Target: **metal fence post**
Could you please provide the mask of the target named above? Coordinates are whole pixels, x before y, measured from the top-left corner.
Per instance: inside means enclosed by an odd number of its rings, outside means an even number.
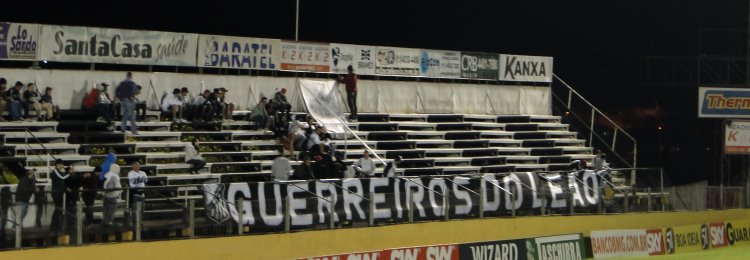
[[[665,194],[664,189],[663,168],[660,168],[660,193],[661,211],[663,212],[665,211],[665,207],[664,198]]]
[[[335,210],[336,200],[336,196],[331,196],[330,206],[329,221],[329,229],[333,229],[335,226],[335,216],[336,212]]]
[[[511,189],[510,196],[512,201],[510,207],[511,205],[511,214],[514,218],[516,215],[515,202],[515,193],[513,189]]]
[[[546,197],[543,196],[541,199],[541,215],[544,216],[546,215]]]
[[[76,244],[78,245],[82,245],[83,229],[83,222],[84,218],[83,211],[83,205],[79,203],[76,207]]]
[[[290,230],[291,223],[290,222],[290,194],[292,193],[288,193],[284,200],[284,232],[289,232]]]
[[[190,238],[195,237],[195,201],[191,198],[188,202],[188,228],[190,231]]]
[[[242,206],[244,202],[244,197],[240,196],[237,201],[235,206],[238,213],[238,228],[237,233],[238,235],[242,235],[244,230],[244,214]]]
[[[449,199],[450,189],[446,188],[444,192],[443,210],[444,216],[444,220],[449,220],[450,218],[449,213],[450,215],[450,209],[449,211],[450,204]]]
[[[652,198],[651,187],[647,187],[646,190],[647,196],[647,212],[650,212],[652,208]]]
[[[135,210],[135,238],[136,242],[141,240],[141,236],[142,226],[141,228],[142,222],[142,216],[143,218],[142,212],[143,206],[144,206],[142,201],[138,200],[136,201]]]
[[[483,218],[484,216],[484,202],[486,195],[486,188],[485,190],[486,185],[484,180],[483,179],[479,181],[481,182],[480,183],[479,210],[479,218]]]
[[[602,199],[603,197],[602,192],[603,194],[603,190],[601,187],[603,187],[604,183],[603,185],[600,181],[600,186],[599,190],[597,192],[597,212],[600,214],[604,213],[603,201]]]
[[[723,183],[720,183],[719,190],[719,209],[724,209],[724,187]]]
[[[375,208],[374,195],[372,194],[370,194],[368,204],[368,226],[374,226],[374,212]]]
[[[20,217],[20,213],[17,213],[16,216],[15,235],[15,248],[19,250],[22,246],[22,234],[23,226],[22,228],[23,223],[23,219]]]
[[[413,196],[411,188],[410,187],[407,191],[406,196],[407,194],[407,199],[406,203],[408,214],[408,218],[409,222],[413,222],[414,220],[412,200],[412,196]]]
[[[574,199],[573,194],[571,191],[569,186],[568,190],[568,194],[567,199],[569,207],[569,214],[572,215],[575,213],[574,206],[575,201]]]

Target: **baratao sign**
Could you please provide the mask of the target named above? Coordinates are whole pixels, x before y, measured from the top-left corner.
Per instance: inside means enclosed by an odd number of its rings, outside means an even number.
[[[281,70],[298,71],[323,72],[330,72],[330,59],[329,46],[328,44],[296,42],[288,41],[281,41]]]
[[[328,223],[333,205],[335,222],[348,221],[368,221],[370,216],[376,221],[407,221],[410,208],[415,220],[425,220],[442,219],[447,212],[457,218],[477,216],[481,207],[485,216],[509,216],[512,210],[535,210],[542,207],[543,197],[547,208],[564,210],[571,202],[576,208],[593,210],[598,202],[599,179],[593,171],[573,173],[548,175],[544,179],[533,173],[493,174],[486,174],[481,177],[452,177],[450,181],[440,177],[351,179],[340,180],[244,183],[229,183],[223,194],[215,194],[223,199],[233,202],[240,197],[244,198],[242,223],[258,229],[278,230],[283,227],[284,198],[289,197],[290,227],[294,229],[301,228],[309,228],[314,225]],[[476,191],[482,189],[487,190],[482,200],[465,189]],[[239,221],[237,211],[234,207],[229,207],[234,221]],[[572,197],[563,191],[563,187],[572,192]],[[212,219],[221,219],[223,214],[218,214]],[[446,198],[440,194],[450,194]],[[211,190],[217,190],[212,187],[206,187]],[[513,192],[513,196],[504,191]],[[221,209],[221,204],[215,204]],[[211,196],[212,201],[217,199]]]
[[[512,55],[500,54],[500,69],[499,80],[504,81],[542,82],[552,82],[552,71],[553,57],[532,56]]]
[[[243,69],[270,70],[279,70],[280,53],[280,40],[276,39],[253,38],[209,35],[200,35],[197,59],[197,65],[201,67]]]
[[[0,60],[34,60],[37,58],[39,43],[40,28],[38,24],[8,23],[0,23]]]
[[[698,112],[698,116],[702,118],[750,118],[750,89],[730,88],[715,88],[699,87]]]
[[[354,45],[330,43],[331,55],[330,62],[331,72],[339,74],[344,74],[348,73],[347,68],[348,66],[352,66],[356,74],[361,75],[375,75],[375,59],[376,49],[374,46]]]
[[[732,120],[728,122],[725,128],[725,137],[724,141],[725,147],[725,152],[728,154],[750,154],[750,121]]]
[[[197,51],[198,39],[198,34],[160,32],[156,31],[147,31],[70,26],[42,25],[42,47],[40,59],[64,62],[80,62],[149,65],[195,66],[195,55]]]

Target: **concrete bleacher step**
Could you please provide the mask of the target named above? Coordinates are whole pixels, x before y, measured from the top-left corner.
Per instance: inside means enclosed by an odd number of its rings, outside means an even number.
[[[384,150],[399,150],[416,149],[417,147],[417,142],[415,141],[379,141],[374,143],[374,147],[377,149]]]
[[[443,173],[443,168],[433,167],[428,167],[424,168],[412,168],[404,169],[404,173],[403,171],[404,176],[416,176],[437,175],[442,175]]]
[[[472,124],[470,123],[466,123],[460,122],[462,123],[438,123],[435,130],[438,131],[471,131],[472,129]]]
[[[546,155],[562,155],[563,153],[563,149],[561,148],[545,147],[543,148],[532,148],[531,151],[530,155],[535,155],[539,156]]]
[[[139,131],[170,131],[172,124],[171,122],[147,121],[149,122],[137,122],[137,127]],[[119,123],[115,123],[114,126],[115,127],[115,131],[120,131],[121,129],[121,124]],[[127,130],[131,130],[130,128],[130,124],[128,123],[126,131]]]
[[[442,157],[438,158],[434,158],[434,167],[438,167],[459,166],[472,166],[471,161],[472,163],[472,158],[458,157]]]
[[[459,114],[429,114],[427,118],[427,122],[437,123],[458,122],[464,122],[463,115]]]
[[[496,123],[497,121],[497,116],[489,115],[465,115],[464,117],[464,121],[467,122],[479,122],[492,123]]]
[[[344,159],[357,159],[361,158],[364,151],[364,149],[349,149],[343,152],[345,156]],[[386,152],[387,151],[381,150],[373,150],[374,154],[375,153],[382,158],[385,158]],[[373,157],[373,161],[377,161],[374,157],[371,151],[370,156],[372,159]]]
[[[394,159],[400,156],[403,158],[407,159],[421,158],[425,158],[425,150],[389,150],[385,152],[385,158],[392,159]]]
[[[531,121],[531,117],[526,115],[499,115],[495,117],[495,122],[500,123],[530,123]]]
[[[488,123],[489,122],[472,122],[471,125],[471,130],[480,131],[488,131],[486,130],[495,131],[504,131],[505,129],[505,125],[492,122]]]
[[[418,122],[398,122],[398,130],[409,131],[432,131],[436,130],[437,125],[436,123]]]
[[[23,155],[41,153],[46,153],[45,149],[53,154],[77,154],[80,147],[78,144],[58,143],[38,144],[40,143],[28,143],[24,144],[17,144],[13,145],[16,155]]]
[[[474,166],[487,166],[498,165],[502,165],[506,164],[506,157],[504,156],[492,156],[488,157],[478,157],[470,158],[471,160],[471,165]]]
[[[358,113],[357,117],[358,117],[357,123],[358,122],[388,122],[389,116],[388,114],[370,113]],[[348,116],[348,112],[346,115]]]
[[[555,142],[555,146],[561,147],[564,146],[574,147],[579,146],[585,146],[586,142],[586,140],[571,138],[564,138],[560,139],[550,138],[547,140],[551,140]]]
[[[210,141],[225,142],[231,141],[233,138],[233,132],[206,131],[183,131],[181,137],[182,140],[191,140],[194,138],[200,138],[206,141]]]
[[[531,139],[529,140],[522,140],[522,147],[538,148],[549,147],[555,147],[555,141],[553,140],[541,139]]]
[[[389,117],[389,121],[406,122],[427,122],[427,119],[428,115],[424,114],[390,114]]]
[[[134,144],[136,152],[148,152],[148,150],[152,148],[169,149],[172,151],[184,151],[185,146],[191,143],[188,142],[173,141],[156,141],[152,142],[138,142]]]
[[[129,137],[134,137],[138,139],[138,142],[147,141],[180,141],[181,135],[183,135],[179,132],[159,131],[141,131],[136,134],[131,134],[126,135]]]
[[[421,158],[419,159],[403,159],[400,166],[397,167],[404,169],[409,168],[422,168],[435,167],[435,158]]]
[[[546,139],[548,135],[544,132],[531,131],[529,132],[514,132],[513,137],[515,139],[523,140],[532,139]]]
[[[520,132],[537,131],[539,130],[539,126],[538,124],[526,123],[508,123],[504,126],[505,131],[516,132]]]
[[[530,155],[531,149],[532,148],[514,147],[497,147],[498,155]]]
[[[489,142],[489,147],[522,147],[523,141],[523,140],[503,139],[490,139]]]
[[[499,131],[482,131],[480,135],[481,140],[482,139],[512,139],[514,138],[514,134],[513,132]]]
[[[403,132],[369,132],[367,135],[367,140],[380,141],[387,141],[406,140],[407,138],[407,133]]]
[[[589,147],[574,147],[562,146],[564,147],[560,147],[562,150],[564,155],[565,154],[592,154],[593,152],[593,148]]]
[[[541,123],[559,123],[561,120],[559,116],[547,115],[531,115],[529,118],[530,122]]]
[[[544,164],[562,164],[569,165],[571,161],[570,158],[572,157],[568,156],[540,156],[539,161],[539,163]]]
[[[551,130],[547,131],[543,132],[546,133],[547,138],[554,138],[558,139],[569,138],[573,139],[577,138],[578,133],[565,130],[566,131],[556,131]]]
[[[569,129],[569,125],[567,124],[553,123],[538,123],[538,130],[545,131],[568,131]]]
[[[260,182],[267,181],[271,180],[271,171],[258,171],[256,172],[228,172],[220,174],[221,183],[244,182]]]
[[[506,164],[539,164],[539,156],[506,156]]]
[[[446,167],[442,167],[442,174],[456,174],[454,175],[463,174],[477,174],[481,172],[482,167],[472,166],[450,166]]]
[[[445,132],[445,134],[444,138],[447,140],[473,140],[480,139],[481,135],[481,132],[475,131],[454,131],[450,132]]]
[[[506,164],[513,167],[515,172],[527,172],[542,171],[546,171],[548,166],[549,165],[541,164]]]
[[[361,123],[356,123],[357,129],[359,131],[395,131],[399,128],[399,124],[395,123],[373,122],[359,122]]]
[[[453,148],[488,148],[491,141],[487,140],[455,140],[453,144]]]
[[[3,132],[4,144],[13,144],[34,143],[38,141],[44,143],[66,143],[68,138],[70,134],[66,133],[50,132],[35,132],[31,133],[25,132]]]
[[[497,156],[498,154],[498,149],[494,148],[471,148],[467,149],[463,149],[462,154],[463,157],[478,157],[493,156]]]
[[[268,140],[275,139],[274,133],[271,131],[232,131],[232,136],[231,141],[241,141],[262,140]]]
[[[418,139],[414,140],[416,144],[416,148],[424,149],[427,148],[453,148],[453,143],[456,141],[452,140],[447,140],[427,139]]]
[[[509,165],[491,165],[487,166],[482,166],[480,170],[480,173],[506,173],[515,172],[515,166]]]
[[[425,156],[429,158],[430,157],[461,157],[462,155],[463,149],[454,149],[440,148],[438,149],[425,149]]]
[[[87,165],[92,156],[73,154],[63,154],[51,156],[46,154],[41,154],[39,155],[31,155],[25,156],[27,165],[34,163],[46,164],[48,162],[53,166],[56,159],[61,159],[65,162],[72,165],[78,165],[82,164]]]

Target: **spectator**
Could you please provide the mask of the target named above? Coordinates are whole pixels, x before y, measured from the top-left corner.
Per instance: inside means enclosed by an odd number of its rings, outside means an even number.
[[[279,114],[278,117],[279,115],[278,121],[277,119],[273,130],[276,137],[277,138],[278,138],[284,143],[289,131],[290,124],[288,118],[288,114]]]
[[[108,89],[109,84],[105,83],[100,83],[99,94],[96,100],[96,104],[93,109],[98,112],[98,116],[97,121],[106,121],[108,125],[114,117],[114,111],[112,101],[109,96],[107,92],[107,87]]]
[[[254,107],[253,107],[250,115],[250,119],[254,122],[258,130],[267,130],[268,114],[265,107],[266,107],[267,101],[268,100],[266,97],[262,97],[259,103]]]
[[[308,151],[313,155],[317,155],[322,154],[326,152],[325,145],[321,139],[321,137],[325,131],[325,127],[322,125],[318,125],[314,132],[312,132],[308,138],[307,143],[307,151]]]
[[[228,90],[222,87],[223,88],[219,88],[220,91],[218,96],[218,101],[220,105],[221,108],[220,113],[222,113],[222,119],[229,121],[233,121],[232,116],[234,109],[234,105],[235,104],[226,102],[226,92],[228,92]]]
[[[200,142],[198,138],[194,138],[191,142],[191,144],[186,145],[185,150],[185,162],[192,166],[191,170],[191,174],[198,174],[198,171],[204,167],[206,163],[204,158],[200,154],[200,147],[199,149]]]
[[[0,78],[0,118],[0,122],[6,122],[5,118],[1,116],[1,115],[6,109],[10,98],[9,98],[7,90],[7,80],[4,78]]]
[[[84,173],[82,183],[83,181],[83,186],[82,199],[85,205],[84,209],[85,213],[84,223],[87,225],[93,223],[93,206],[96,199],[97,194],[97,190],[100,189],[98,173],[102,171],[101,166],[96,166],[93,172]]]
[[[32,195],[33,195],[38,191],[35,180],[36,169],[32,170],[27,170],[25,175],[20,180],[17,188],[15,197],[18,208],[19,209],[15,212],[19,212],[20,218],[18,217],[13,221],[17,221],[22,224],[24,219],[27,214],[28,208],[28,204]]]
[[[347,102],[349,107],[350,113],[349,117],[350,121],[357,121],[357,105],[356,101],[357,97],[357,82],[358,78],[354,71],[352,65],[347,66],[348,74],[344,76],[342,75],[338,77],[338,82],[346,85],[347,98]]]
[[[359,177],[371,177],[374,175],[375,165],[372,159],[370,158],[368,149],[363,152],[363,157],[362,157],[355,163],[355,167],[354,167]]]
[[[293,120],[292,124],[286,139],[287,139],[286,146],[289,152],[289,156],[293,156],[294,150],[302,150],[302,145],[305,140],[305,128],[306,128],[304,123],[299,121],[292,115]]]
[[[394,161],[395,162],[389,162],[387,163],[385,168],[384,169],[384,177],[395,177],[396,175],[397,166],[400,166],[401,160],[402,162],[402,158],[401,156],[397,156]]]
[[[223,104],[221,103],[219,99],[221,94],[221,90],[219,88],[215,88],[211,94],[207,97],[207,104],[211,106],[211,113],[209,119],[210,122],[221,121],[221,120],[223,116],[223,112],[225,108]]]
[[[101,167],[101,172],[99,175],[100,181],[102,182],[104,181],[106,177],[106,173],[109,172],[109,167],[110,169],[111,165],[115,164],[117,160],[117,158],[113,151],[110,150],[108,154],[106,156],[104,161],[102,162]]]
[[[118,164],[114,164],[110,166],[109,171],[105,175],[105,180],[103,185],[104,193],[104,201],[103,205],[104,207],[103,218],[102,222],[103,226],[113,226],[114,215],[117,207],[117,202],[120,197],[122,192],[121,188],[120,177],[120,168]]]
[[[99,94],[100,96],[100,91],[98,87],[95,87],[91,89],[91,90],[84,99],[82,104],[82,108],[88,110],[92,112],[97,112],[94,110],[98,100]],[[98,116],[98,111],[97,114]]]
[[[167,95],[162,102],[162,112],[170,113],[172,118],[175,123],[186,123],[187,121],[182,119],[182,111],[183,113],[182,103],[180,100],[181,92],[179,88],[175,88],[172,95]]]
[[[279,149],[277,157],[273,161],[272,165],[272,169],[271,169],[274,180],[281,181],[287,181],[292,173],[292,168],[289,161],[285,156],[284,158],[283,149]]]
[[[181,102],[181,106],[183,110],[183,118],[186,120],[193,120],[193,110],[192,101],[193,99],[189,92],[188,88],[187,87],[183,87],[182,89],[181,87],[181,94],[179,98]]]
[[[137,96],[141,94],[142,89],[143,88],[139,85],[136,86],[137,90],[136,93],[134,97],[135,109],[135,113],[136,121],[146,122],[146,117],[147,105],[145,100],[142,100]],[[140,117],[138,117],[139,113],[140,110],[142,112]]]
[[[602,153],[600,149],[596,151],[596,156],[593,163],[594,165],[594,170],[598,172],[599,171],[609,168],[609,163],[607,163],[606,158],[606,154]]]
[[[130,209],[134,211],[136,208],[136,203],[141,202],[141,209],[140,213],[142,214],[145,201],[145,193],[144,189],[148,180],[147,174],[141,170],[140,162],[136,160],[131,163],[132,168],[128,175],[128,179],[129,187],[132,188],[129,193]],[[133,214],[132,218],[135,222],[135,214]]]
[[[292,177],[293,180],[304,180],[315,179],[311,165],[310,157],[306,155],[303,158],[303,163],[297,166],[294,171]]]
[[[213,112],[213,107],[207,99],[211,94],[211,90],[204,90],[201,95],[197,96],[193,101],[192,106],[194,107],[193,120],[210,121],[210,117]]]
[[[36,112],[36,118],[41,120],[41,102],[40,104],[41,99],[40,95],[34,83],[28,83],[27,88],[23,95],[24,102],[23,103],[24,117],[28,119],[32,117],[29,116],[29,111],[32,107]]]
[[[127,121],[130,121],[131,132],[134,134],[138,134],[138,129],[135,118],[135,96],[138,91],[137,86],[132,80],[132,73],[128,72],[126,75],[126,79],[121,82],[117,87],[115,91],[116,96],[120,103],[120,109],[122,113],[121,132],[125,133],[127,129]]]
[[[343,178],[345,177],[345,173],[347,170],[347,166],[346,162],[343,161],[344,153],[342,152],[336,152],[335,155],[335,160],[332,164],[330,171],[332,176],[329,177],[336,178]]]
[[[55,167],[50,175],[52,182],[52,195],[53,201],[55,206],[52,218],[50,229],[54,232],[62,232],[64,228],[63,223],[65,216],[63,212],[63,194],[67,189],[66,184],[67,180],[70,176],[70,168],[65,166],[63,159],[57,159],[55,163]]]
[[[23,119],[21,116],[22,92],[23,82],[17,81],[14,87],[8,91],[9,100],[8,101],[9,112],[11,117],[11,121],[22,121]]]
[[[41,96],[40,102],[41,104],[41,109],[43,109],[47,111],[46,119],[45,117],[41,118],[44,120],[48,119],[57,120],[58,110],[59,112],[59,107],[55,105],[54,105],[52,96],[51,95],[53,88],[49,87],[45,87],[45,94]]]
[[[291,110],[291,106],[288,102],[285,95],[287,92],[286,88],[281,88],[281,90],[277,91],[274,96],[273,101],[272,101],[275,107],[275,110],[279,112],[288,114]]]
[[[80,188],[84,185],[83,180],[80,174],[75,171],[74,166],[69,166],[69,177],[66,179],[65,184],[67,189],[65,193],[66,195],[65,206],[66,204],[66,216],[68,227],[75,227],[75,215],[77,204],[79,200],[79,196]]]

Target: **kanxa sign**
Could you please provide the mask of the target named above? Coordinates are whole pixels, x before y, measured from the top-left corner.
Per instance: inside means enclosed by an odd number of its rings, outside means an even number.
[[[290,227],[303,228],[328,223],[332,206],[335,212],[334,221],[367,221],[371,217],[376,221],[392,220],[397,221],[407,220],[411,210],[414,220],[442,219],[447,213],[456,218],[476,216],[481,208],[486,216],[509,215],[512,210],[532,210],[542,207],[543,200],[548,208],[567,208],[570,202],[577,208],[594,206],[598,203],[599,178],[592,170],[543,176],[532,173],[518,173],[497,175],[491,174],[474,177],[434,177],[353,179],[282,182],[230,183],[225,190],[208,187],[203,188],[221,193],[206,197],[218,205],[206,205],[219,213],[224,213],[222,199],[234,202],[243,197],[242,212],[242,223],[259,227],[279,228],[283,225],[285,211],[290,215]],[[236,221],[240,218],[236,207],[229,207],[230,216]],[[215,220],[223,219],[222,215],[208,216]],[[287,200],[289,207],[284,207]]]
[[[552,69],[553,57],[530,56],[512,55],[500,54],[500,81],[514,81],[537,82],[552,82]]]

